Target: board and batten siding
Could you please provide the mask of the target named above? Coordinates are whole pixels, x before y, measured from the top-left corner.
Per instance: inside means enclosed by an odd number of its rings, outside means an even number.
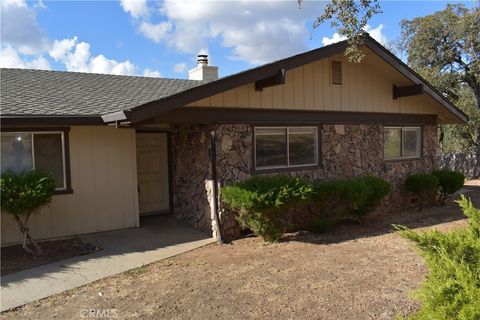
[[[331,59],[327,58],[286,71],[285,84],[265,88],[261,91],[255,91],[254,82],[186,105],[188,107],[258,108],[267,109],[330,111],[403,113],[406,114],[439,114],[439,121],[453,116],[446,111],[442,110],[437,102],[425,94],[416,96],[404,97],[394,100],[392,96],[392,85],[410,85],[411,82],[377,57],[370,53],[362,63],[350,63],[340,56],[335,59],[342,59],[343,77],[343,84],[339,86],[330,84],[330,63]]]
[[[36,239],[46,239],[139,226],[136,161],[136,152],[135,131],[104,126],[75,126],[70,128],[69,137],[71,182],[73,194],[53,195],[51,204],[30,217],[29,225],[32,235]],[[17,224],[10,215],[2,212],[1,221],[1,236],[2,246],[20,242],[21,236]]]

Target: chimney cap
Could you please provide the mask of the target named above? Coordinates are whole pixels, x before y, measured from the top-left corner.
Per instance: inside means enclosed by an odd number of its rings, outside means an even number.
[[[199,54],[197,59],[197,63],[200,65],[208,65],[208,55],[206,54]]]

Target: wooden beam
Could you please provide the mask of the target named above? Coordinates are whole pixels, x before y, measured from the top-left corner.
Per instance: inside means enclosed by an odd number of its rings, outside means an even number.
[[[258,91],[263,91],[263,88],[284,84],[285,82],[285,74],[286,72],[284,68],[281,68],[275,75],[256,81],[255,82],[255,90]]]
[[[420,95],[424,93],[424,85],[422,84],[414,84],[416,85],[412,85],[400,87],[393,85],[393,99],[395,100],[401,97],[417,95]]]
[[[437,116],[429,114],[413,114],[353,112],[335,111],[316,111],[272,109],[232,108],[222,108],[214,107],[210,108],[196,107],[184,107],[160,114],[156,120],[160,123],[169,123],[173,124],[182,123],[224,123],[233,124],[237,123],[258,124],[372,124],[405,125],[433,124],[437,123]]]

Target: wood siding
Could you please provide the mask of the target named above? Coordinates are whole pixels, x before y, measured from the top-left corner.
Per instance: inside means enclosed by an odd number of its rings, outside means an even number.
[[[440,122],[453,118],[451,114],[430,97],[425,94],[401,98],[393,100],[393,84],[400,85],[409,85],[411,82],[371,52],[361,64],[350,63],[340,56],[334,59],[342,59],[343,79],[343,85],[330,85],[330,59],[324,59],[287,71],[285,84],[266,88],[261,91],[255,91],[254,82],[186,105],[190,107],[260,108],[265,109],[336,111],[401,113],[410,114],[438,114]]]
[[[132,227],[139,226],[138,213],[135,131],[103,126],[75,126],[70,129],[70,156],[71,178],[73,194],[55,195],[50,205],[31,217],[29,224],[34,239],[43,239]],[[1,220],[1,236],[2,246],[20,241],[21,237],[16,223],[7,213],[2,213]]]

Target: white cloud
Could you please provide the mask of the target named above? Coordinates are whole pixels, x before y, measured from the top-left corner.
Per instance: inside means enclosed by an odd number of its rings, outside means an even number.
[[[132,17],[137,18],[144,16],[147,16],[149,13],[149,9],[147,5],[147,1],[145,0],[120,0],[120,4],[125,12],[128,12]]]
[[[3,45],[8,45],[16,48],[21,53],[31,55],[44,51],[49,45],[48,39],[45,32],[40,27],[36,19],[36,10],[27,6],[27,2],[22,0],[2,0],[0,7],[0,35]]]
[[[14,48],[10,46],[6,46],[1,49],[0,54],[0,67],[5,68],[20,68],[37,69],[48,70],[51,68],[49,63],[47,59],[43,55],[39,54],[29,58],[24,58],[21,53]]]
[[[122,62],[118,62],[112,59],[107,59],[104,55],[100,54],[90,60],[89,67],[89,72],[96,73],[110,74],[123,75],[134,75],[136,68],[134,64],[127,60]]]
[[[55,40],[51,49],[49,50],[49,54],[54,60],[59,61],[65,65],[67,71],[87,72],[108,74],[127,75],[134,75],[136,70],[136,66],[128,60],[121,62],[107,58],[102,53],[96,56],[92,56],[90,50],[90,44],[85,42],[78,42],[77,36],[72,38],[60,40]]]
[[[148,77],[155,77],[159,78],[163,76],[161,74],[160,72],[156,70],[152,70],[148,68],[143,70],[143,76]]]
[[[344,36],[342,36],[338,33],[334,33],[331,38],[325,37],[323,37],[322,42],[323,45],[325,46],[338,42],[345,40],[346,40],[346,37]]]
[[[372,28],[370,25],[366,25],[365,30],[365,31],[369,33],[372,38],[373,38],[383,45],[387,45],[388,43],[388,39],[385,34],[383,34],[384,25],[383,24],[379,24],[376,28]],[[322,42],[324,46],[328,45],[345,40],[346,40],[346,37],[341,35],[338,33],[334,33],[331,38],[325,37],[323,37]]]
[[[152,40],[156,43],[158,43],[166,38],[168,34],[172,29],[172,24],[168,22],[163,22],[158,24],[154,24],[147,22],[142,22],[139,28],[140,32],[146,37]]]
[[[306,26],[307,19],[311,19],[311,11],[319,12],[324,3],[318,2],[311,2],[305,1],[299,10],[296,1],[199,1],[185,0],[179,1],[167,0],[160,4],[156,13],[161,15],[161,23],[153,23],[154,16],[142,17],[132,14],[140,33],[157,43],[164,43],[168,46],[180,52],[194,54],[203,48],[208,48],[209,43],[213,40],[218,40],[222,46],[231,49],[231,58],[242,60],[255,64],[267,62],[291,55],[308,49],[306,42],[309,37],[309,32]],[[153,6],[150,11],[154,13]]]
[[[72,39],[55,40],[52,46],[49,51],[49,55],[57,61],[64,58],[69,51],[74,47],[77,41],[77,37],[70,38]]]
[[[371,37],[378,41],[380,43],[385,46],[386,45],[388,44],[388,39],[386,35],[384,34],[383,33],[384,26],[383,24],[379,24],[376,28],[373,28],[369,25],[366,26],[365,31],[369,33]]]
[[[108,58],[102,54],[92,55],[89,43],[81,41],[76,37],[50,41],[38,24],[35,10],[45,8],[44,3],[40,0],[32,4],[24,0],[1,0],[1,31],[2,43],[0,47],[0,66],[12,68],[51,69],[48,57],[64,65],[67,71],[85,72],[122,75],[135,75],[138,67],[128,60],[120,61]],[[136,16],[148,15],[148,8],[145,1],[121,1],[125,10]],[[144,69],[143,74],[156,77],[162,76],[157,70]]]
[[[185,72],[187,68],[187,64],[182,62],[183,63],[178,63],[173,66],[173,68],[174,72],[179,73],[183,73]]]

